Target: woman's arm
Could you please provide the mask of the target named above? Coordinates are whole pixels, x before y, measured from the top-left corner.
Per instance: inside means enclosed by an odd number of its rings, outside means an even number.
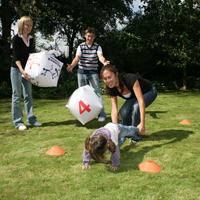
[[[138,80],[137,79],[133,87],[133,90],[138,101],[140,110],[140,124],[137,126],[142,132],[145,131],[145,104],[143,96],[140,85]]]
[[[15,62],[18,67],[20,71],[23,75],[26,80],[31,81],[31,78],[30,80],[29,75],[23,68],[20,61],[19,60]]]
[[[26,72],[25,71],[22,66],[20,60],[20,54],[21,50],[20,41],[19,37],[17,36],[18,35],[14,36],[12,43],[13,45],[13,49],[14,61],[17,66],[22,74],[26,80],[31,81],[29,77],[29,74]]]
[[[117,96],[112,97],[111,95],[110,97],[112,106],[111,115],[112,122],[117,123],[118,123],[118,109]]]

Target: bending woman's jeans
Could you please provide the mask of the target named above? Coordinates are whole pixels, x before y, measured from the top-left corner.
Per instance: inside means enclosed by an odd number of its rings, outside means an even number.
[[[121,116],[122,124],[125,125],[129,126],[131,125],[135,127],[137,127],[140,123],[140,112],[138,100],[135,97],[134,99],[130,99],[125,101],[125,102],[121,108],[119,112],[120,118]],[[157,95],[157,91],[155,87],[153,86],[152,85],[152,89],[148,92],[143,95],[143,96],[145,103],[145,107],[147,107],[152,104],[152,102],[156,99]],[[127,137],[122,137],[118,140],[121,140],[121,142],[118,142],[122,145],[125,142],[126,138]]]
[[[33,108],[32,89],[32,84],[28,81],[21,77],[22,74],[18,68],[15,68],[11,67],[11,74],[12,94],[12,119],[15,126],[16,128],[25,123],[22,121],[23,115],[20,99],[21,101],[21,85],[23,89],[23,93],[25,110],[27,117],[27,123],[29,124],[33,124],[36,122],[36,118],[33,114]]]
[[[119,112],[120,118],[121,116],[122,124],[125,125],[131,125],[137,127],[140,123],[140,112],[138,100],[135,97],[134,99],[130,99],[126,100],[122,107],[121,108]],[[152,102],[156,99],[157,95],[157,91],[155,87],[153,86],[152,85],[152,89],[148,92],[143,95],[143,96],[145,103],[145,107],[147,107],[152,104]]]

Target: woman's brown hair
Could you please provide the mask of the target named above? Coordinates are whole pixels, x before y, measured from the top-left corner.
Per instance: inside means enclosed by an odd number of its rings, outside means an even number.
[[[100,134],[97,135],[89,136],[88,136],[85,141],[85,143],[86,153],[90,153],[91,157],[95,160],[102,163],[107,163],[107,161],[105,159],[104,153],[105,153],[107,149],[113,153],[116,151],[116,146],[114,142],[110,139],[109,139],[104,136]],[[110,144],[108,148],[108,143]]]
[[[101,70],[100,72],[100,76],[103,81],[103,72],[106,70],[113,72],[116,76],[118,71],[114,65],[108,64],[109,65],[104,65]],[[121,90],[121,95],[123,92],[124,88],[122,78],[125,73],[126,72],[122,72],[124,73],[118,74],[119,81],[119,85]],[[106,94],[110,96],[112,96],[112,94],[110,89],[106,84]]]

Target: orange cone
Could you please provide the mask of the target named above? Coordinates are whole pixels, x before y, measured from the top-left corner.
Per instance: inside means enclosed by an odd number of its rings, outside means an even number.
[[[138,165],[139,170],[147,172],[156,173],[162,170],[161,169],[161,168],[158,164],[151,160],[148,160]]]
[[[51,155],[60,155],[65,153],[67,152],[58,146],[54,146],[51,148],[47,151],[46,150],[46,154]]]
[[[192,123],[190,122],[186,119],[185,119],[180,122],[179,123],[179,124],[190,125]]]

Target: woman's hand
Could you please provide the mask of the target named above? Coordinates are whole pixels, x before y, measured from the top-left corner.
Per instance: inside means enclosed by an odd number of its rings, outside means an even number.
[[[145,125],[144,127],[141,123],[136,127],[139,128],[139,129],[138,135],[148,135],[149,133],[149,132],[145,130]]]
[[[111,166],[110,165],[110,169],[113,171],[117,170],[117,167]]]
[[[23,76],[27,81],[31,81],[30,77],[29,79],[29,74],[23,69],[20,61],[19,60],[15,62]]]
[[[86,169],[92,167],[90,166],[85,165],[81,166],[82,169]]]
[[[145,126],[140,123],[137,127],[138,129],[139,127],[139,132],[144,132],[145,130]]]
[[[24,72],[24,69],[22,73],[24,77],[27,81],[31,81],[30,77],[29,79],[29,75],[25,70]]]

